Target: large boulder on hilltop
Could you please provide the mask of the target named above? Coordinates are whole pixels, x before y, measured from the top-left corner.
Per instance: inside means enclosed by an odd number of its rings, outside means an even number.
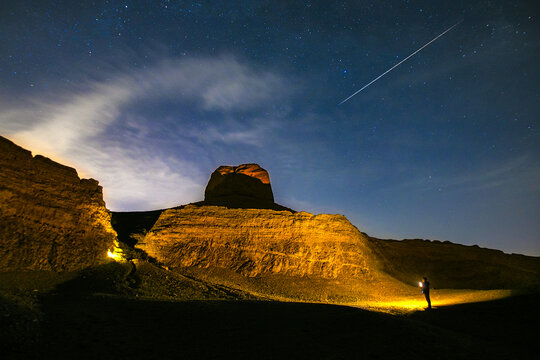
[[[204,205],[210,205],[225,206],[231,208],[253,208],[283,210],[290,210],[286,208],[274,203],[274,198],[270,182],[270,178],[268,172],[257,164],[244,164],[237,166],[221,166],[212,173],[209,181],[205,190],[205,194]]]
[[[39,155],[33,157],[30,151],[25,150],[7,139],[0,136],[0,270],[75,270],[107,261],[107,251],[114,248],[116,233],[111,225],[111,214],[106,208],[103,199],[102,188],[95,179],[80,179],[75,169],[60,164]]]
[[[268,172],[257,164],[250,163],[237,166],[220,166],[212,173],[205,190],[205,200],[189,204],[198,207],[219,206],[231,209],[269,209],[294,213],[294,210],[275,203]],[[113,212],[112,223],[117,232],[120,241],[131,246],[135,245],[139,239],[143,238],[156,222],[160,216],[166,209],[143,212]],[[173,209],[180,209],[185,206],[178,206]]]
[[[212,173],[209,181],[205,190],[205,202],[214,205],[218,205],[236,201],[257,201],[263,203],[273,203],[274,199],[270,183],[268,172],[257,164],[244,164],[237,166],[221,166]]]

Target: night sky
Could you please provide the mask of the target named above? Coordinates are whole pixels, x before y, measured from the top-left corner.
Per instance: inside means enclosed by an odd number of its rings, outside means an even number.
[[[429,238],[540,256],[540,4],[536,1],[302,1],[46,1],[4,0],[0,2],[0,134],[33,151],[78,169],[80,176],[96,178],[104,188],[107,207],[114,211],[164,208],[201,200],[211,172],[219,166],[256,162],[269,171],[276,202],[292,208],[317,213],[341,213],[361,230],[379,238]],[[346,102],[340,102],[456,23],[453,29]]]

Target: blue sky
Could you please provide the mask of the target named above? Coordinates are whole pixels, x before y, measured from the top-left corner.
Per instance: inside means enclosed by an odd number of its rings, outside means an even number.
[[[539,143],[540,85],[540,33],[537,8],[529,1],[390,1],[250,2],[102,1],[77,3],[65,1],[5,1],[0,6],[0,134],[35,152],[77,168],[81,176],[97,178],[104,187],[107,206],[112,210],[152,210],[200,200],[211,172],[219,166],[255,162],[269,170],[276,202],[302,211],[345,214],[361,231],[383,238],[430,238],[540,256],[540,147]],[[455,28],[342,105],[341,101],[460,20]]]

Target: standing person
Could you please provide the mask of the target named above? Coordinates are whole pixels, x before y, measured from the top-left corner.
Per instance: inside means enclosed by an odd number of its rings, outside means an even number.
[[[422,283],[421,281],[420,285],[422,289],[422,292],[424,295],[428,304],[428,308],[426,309],[431,309],[431,302],[429,292],[430,294],[430,284],[426,277],[424,277]]]

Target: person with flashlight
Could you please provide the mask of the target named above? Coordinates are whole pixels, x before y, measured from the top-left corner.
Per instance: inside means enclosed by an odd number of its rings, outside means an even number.
[[[429,293],[430,291],[430,284],[426,277],[424,277],[422,282],[419,283],[419,285],[422,289],[422,292],[424,295],[428,304],[428,308],[426,309],[431,309],[431,302]]]

